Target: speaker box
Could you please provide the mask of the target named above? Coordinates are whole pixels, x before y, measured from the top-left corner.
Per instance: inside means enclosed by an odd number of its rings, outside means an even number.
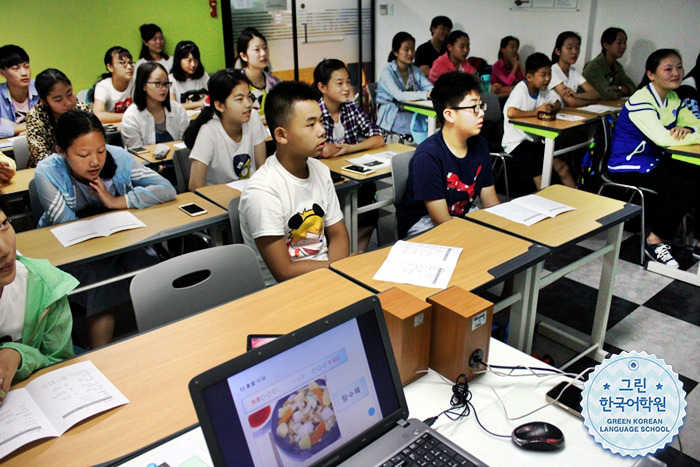
[[[398,288],[392,288],[378,295],[383,309],[402,384],[405,385],[424,375],[428,368],[432,319],[431,305]]]
[[[483,360],[487,361],[493,317],[493,303],[458,287],[453,286],[426,299],[432,306],[432,324],[430,356],[430,367],[450,380],[455,381],[458,376],[464,373],[469,381],[475,376],[473,372],[480,368],[470,368],[470,359],[477,350],[481,350]]]

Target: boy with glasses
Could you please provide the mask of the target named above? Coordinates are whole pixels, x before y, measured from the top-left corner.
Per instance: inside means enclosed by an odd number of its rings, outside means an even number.
[[[451,72],[440,75],[431,94],[436,117],[442,128],[419,145],[410,163],[405,195],[397,210],[399,238],[409,235],[415,235],[455,217],[464,217],[469,211],[478,195],[484,208],[499,204],[494,184],[488,147],[485,139],[479,135],[482,129],[486,104],[481,101],[479,81],[472,75],[460,72]]]
[[[0,48],[0,77],[5,78],[6,82],[0,84],[0,137],[10,137],[22,133],[26,130],[26,118],[30,109],[39,102],[39,97],[31,77],[31,71],[28,54],[21,47],[14,45],[6,45]]]

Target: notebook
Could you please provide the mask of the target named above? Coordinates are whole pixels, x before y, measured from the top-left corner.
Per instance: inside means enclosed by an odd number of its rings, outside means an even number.
[[[189,387],[196,412],[214,464],[221,465],[280,467],[317,465],[372,466],[408,465],[419,456],[416,465],[425,465],[420,460],[445,460],[444,465],[486,465],[418,420],[408,418],[408,410],[379,300],[375,297],[369,297],[352,305],[203,373],[191,380]]]

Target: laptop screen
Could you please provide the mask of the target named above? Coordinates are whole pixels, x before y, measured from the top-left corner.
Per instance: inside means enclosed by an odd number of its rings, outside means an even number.
[[[275,345],[282,347],[280,352],[221,378],[219,382],[202,389],[202,396],[221,457],[226,465],[275,466],[307,466],[334,454],[351,440],[402,409],[391,369],[375,310],[371,310],[339,323],[309,338],[298,339],[285,346],[285,335]]]

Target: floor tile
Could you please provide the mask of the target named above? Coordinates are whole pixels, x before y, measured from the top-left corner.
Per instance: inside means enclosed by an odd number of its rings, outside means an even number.
[[[607,232],[601,232],[601,233],[580,242],[576,245],[592,250],[597,250],[605,246],[607,239]],[[622,239],[623,242],[634,235],[634,234],[623,230]]]
[[[695,325],[700,327],[700,289],[696,286],[676,280],[667,286],[653,297],[643,304],[646,307],[652,309]]]

